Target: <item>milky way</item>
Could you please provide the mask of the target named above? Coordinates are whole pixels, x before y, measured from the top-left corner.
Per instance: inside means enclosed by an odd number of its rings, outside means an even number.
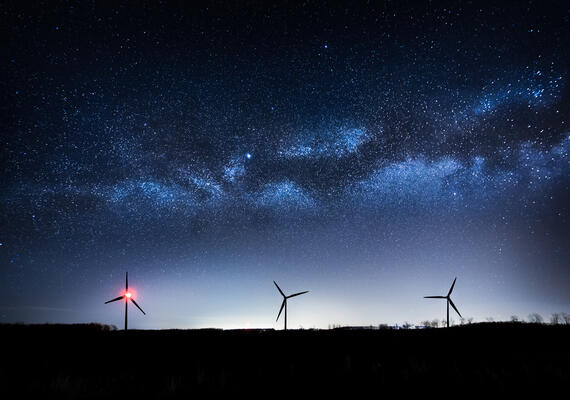
[[[245,322],[270,327],[273,313],[271,280],[279,278],[288,289],[307,283],[312,290],[306,311],[296,323],[322,327],[330,323],[372,323],[432,318],[437,306],[416,304],[418,295],[447,287],[454,276],[459,276],[457,299],[465,303],[466,315],[506,317],[514,313],[570,311],[569,176],[570,168],[568,10],[561,5],[528,3],[502,7],[469,5],[451,8],[434,4],[411,7],[385,2],[378,6],[265,6],[263,2],[184,8],[171,3],[147,9],[122,5],[111,9],[90,2],[62,3],[43,7],[8,6],[1,18],[8,39],[3,60],[1,238],[0,320],[51,321],[112,320],[99,306],[127,268],[138,276],[148,299],[153,299],[163,319],[139,321],[145,327],[244,326]],[[94,302],[63,309],[62,291],[87,291]],[[406,310],[423,307],[421,314],[387,307],[385,295],[396,286],[406,299]],[[159,302],[175,287],[184,292],[190,308]],[[236,292],[240,306],[218,299],[232,285],[249,289]],[[208,297],[204,284],[218,298],[199,308],[192,292]],[[334,288],[345,294],[333,312],[327,293]],[[476,300],[482,290],[496,305]],[[329,316],[315,319],[313,310],[327,310]],[[349,308],[362,310],[355,318]]]

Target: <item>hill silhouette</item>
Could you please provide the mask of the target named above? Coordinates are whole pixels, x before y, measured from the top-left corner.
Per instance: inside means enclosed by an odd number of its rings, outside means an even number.
[[[423,395],[445,393],[543,394],[564,387],[570,380],[570,348],[567,344],[570,326],[510,323],[485,323],[441,329],[401,330],[336,329],[330,330],[291,330],[287,332],[270,330],[179,330],[119,331],[110,326],[97,324],[75,325],[0,325],[5,344],[4,365],[11,367],[2,373],[1,394],[15,393],[21,396],[55,396],[63,398],[94,398],[128,396],[168,398],[210,394],[285,395],[381,395],[392,393]]]

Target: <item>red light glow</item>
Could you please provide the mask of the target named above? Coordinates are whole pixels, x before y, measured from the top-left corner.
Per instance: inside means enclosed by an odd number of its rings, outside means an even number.
[[[134,288],[130,288],[127,290],[123,289],[121,292],[121,295],[124,296],[124,300],[126,301],[130,299],[136,299],[137,297],[137,292]]]

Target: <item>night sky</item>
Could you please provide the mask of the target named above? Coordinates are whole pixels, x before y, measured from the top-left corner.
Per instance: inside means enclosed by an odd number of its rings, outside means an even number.
[[[287,293],[311,291],[288,302],[289,328],[390,324],[445,318],[445,301],[422,299],[427,295],[445,295],[456,276],[453,299],[464,318],[505,320],[514,314],[524,318],[530,313],[570,312],[570,93],[569,8],[563,2],[463,3],[368,2],[338,8],[336,2],[284,3],[273,7],[266,2],[172,3],[112,6],[90,1],[6,2],[1,6],[2,55],[0,239],[0,322],[99,322],[123,326],[123,306],[102,303],[121,294],[126,270],[137,301],[147,316],[130,307],[129,328],[282,327],[275,319],[282,300],[273,280]]]

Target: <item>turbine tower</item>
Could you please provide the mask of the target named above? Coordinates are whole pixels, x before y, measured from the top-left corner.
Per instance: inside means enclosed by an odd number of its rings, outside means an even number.
[[[126,280],[125,293],[122,295],[106,302],[104,303],[106,304],[117,301],[123,299],[125,299],[125,331],[127,330],[128,326],[127,322],[128,310],[128,304],[129,300],[132,301],[135,306],[145,315],[147,314],[142,310],[142,309],[136,302],[133,297],[133,295],[128,289],[128,272],[126,272]]]
[[[275,281],[273,281],[278,290],[283,297],[283,301],[277,317],[276,321],[278,320],[284,307],[285,308],[284,323],[284,329],[286,332],[287,328],[287,299],[300,295],[307,293],[309,291],[305,291],[297,293],[287,296],[284,293],[279,287]]]
[[[448,296],[424,296],[424,298],[437,298],[446,299],[447,305],[447,326],[449,329],[449,305],[451,305],[458,315],[462,318],[462,317],[458,310],[451,299],[450,296],[453,290],[457,278],[455,278],[447,295]]]

